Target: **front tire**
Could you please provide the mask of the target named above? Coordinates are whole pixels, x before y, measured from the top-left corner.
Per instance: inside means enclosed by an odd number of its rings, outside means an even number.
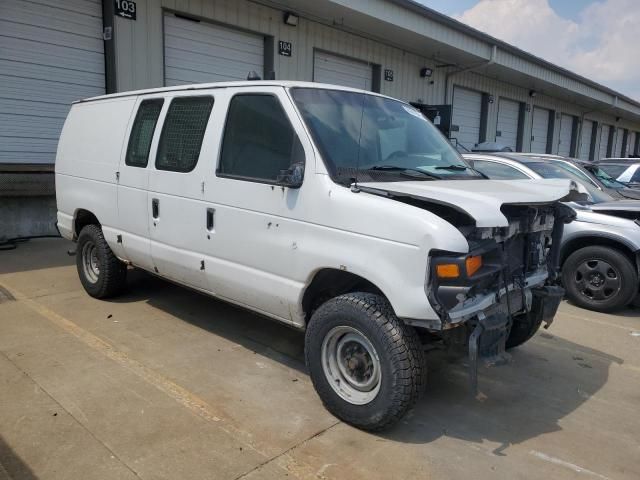
[[[368,293],[349,293],[332,299],[324,303],[315,311],[308,325],[305,338],[305,355],[312,382],[325,406],[334,415],[344,421],[359,428],[372,431],[387,428],[399,420],[415,403],[426,386],[426,370],[422,346],[414,329],[400,321],[395,315],[388,301],[379,295]]]
[[[578,306],[591,310],[602,312],[611,312],[625,307],[632,301],[638,290],[638,275],[632,262],[621,252],[613,248],[601,246],[592,246],[582,248],[572,253],[565,262],[562,268],[562,278],[567,297]]]
[[[78,238],[76,253],[76,261],[78,273],[83,287],[90,296],[101,299],[114,296],[124,288],[126,281],[126,265],[115,256],[104,238],[101,228],[96,225],[87,225],[82,229]]]

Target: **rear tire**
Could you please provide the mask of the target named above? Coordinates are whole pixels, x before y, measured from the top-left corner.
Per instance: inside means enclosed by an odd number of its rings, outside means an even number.
[[[76,253],[76,261],[78,273],[83,287],[90,296],[101,299],[111,297],[121,292],[126,283],[126,265],[115,256],[104,238],[101,228],[96,225],[87,225],[82,229],[78,238]]]
[[[338,418],[356,427],[371,431],[384,429],[395,423],[413,406],[426,386],[426,370],[423,349],[415,330],[398,319],[387,300],[379,295],[368,293],[349,293],[328,300],[315,311],[308,325],[305,338],[305,355],[312,382],[327,409]]]
[[[602,312],[611,312],[625,307],[633,300],[638,290],[638,276],[635,266],[624,254],[614,248],[602,246],[588,246],[580,249],[572,253],[563,264],[562,271],[562,278],[567,297],[576,305],[587,309]]]

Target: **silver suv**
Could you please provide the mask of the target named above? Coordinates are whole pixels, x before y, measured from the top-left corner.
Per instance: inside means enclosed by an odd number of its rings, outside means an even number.
[[[575,304],[591,310],[609,312],[625,307],[637,297],[640,263],[640,202],[636,200],[614,200],[591,174],[567,159],[555,156],[509,153],[464,154],[474,168],[492,179],[522,180],[548,178],[568,178],[580,183],[586,199],[582,202],[572,202],[570,206],[577,212],[576,220],[565,227],[561,248],[562,278],[567,297]]]

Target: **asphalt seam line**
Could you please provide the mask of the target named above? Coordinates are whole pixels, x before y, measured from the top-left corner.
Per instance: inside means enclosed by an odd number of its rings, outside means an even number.
[[[209,404],[183,387],[133,359],[125,353],[115,349],[112,345],[59,314],[24,295],[23,293],[0,283],[5,288],[14,296],[17,301],[39,314],[89,347],[99,352],[161,391],[189,410],[194,414],[209,422],[216,424],[220,429],[242,444],[266,459],[264,464],[281,457],[300,445],[322,433],[328,429],[322,430],[310,437],[282,452],[271,455],[261,450],[248,439],[252,435],[231,425],[219,416]],[[299,478],[293,471],[279,465],[279,467]]]
[[[103,441],[100,439],[71,412],[66,408],[45,388],[39,383],[27,372],[17,364],[4,352],[0,350],[0,354],[10,362],[17,369],[21,372],[28,378],[54,402],[62,410],[70,416],[77,425],[84,430],[97,442],[101,445],[119,462],[127,469],[133,473],[136,478],[141,478],[138,473]]]

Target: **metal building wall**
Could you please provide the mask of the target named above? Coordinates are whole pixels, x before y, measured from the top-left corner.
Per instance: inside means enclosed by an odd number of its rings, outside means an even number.
[[[561,113],[597,121],[599,130],[603,123],[640,131],[640,125],[624,120],[616,122],[616,115],[590,111],[592,109],[539,93],[533,98],[529,96],[529,89],[498,80],[482,74],[482,70],[456,73],[454,68],[437,68],[434,61],[372,39],[301,17],[297,28],[283,23],[283,11],[245,0],[137,0],[137,21],[116,17],[115,28],[117,83],[118,91],[163,86],[163,11],[173,11],[272,37],[276,41],[280,40],[292,42],[293,54],[289,57],[273,54],[273,65],[277,78],[311,81],[313,77],[313,53],[315,48],[362,60],[394,71],[394,82],[381,81],[381,93],[409,101],[431,104],[451,103],[453,87],[457,85],[486,93],[494,98],[487,106],[486,139],[495,139],[499,100],[501,97],[525,103],[527,107],[523,128],[523,151],[529,151],[533,106],[554,110],[556,116],[551,143],[557,149]],[[378,17],[419,32],[426,37],[436,38],[488,59],[492,53],[489,47],[462,34],[398,6],[387,0],[355,1],[332,0],[355,10],[376,12]],[[606,93],[545,69],[517,56],[498,50],[496,61],[566,88],[576,90],[602,101],[610,101]],[[421,78],[418,73],[422,67],[431,67],[434,73],[430,79]]]

